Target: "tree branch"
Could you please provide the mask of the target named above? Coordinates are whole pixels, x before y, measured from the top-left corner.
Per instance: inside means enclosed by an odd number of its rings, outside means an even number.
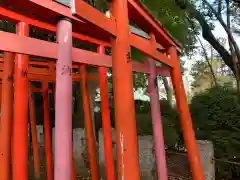
[[[189,4],[188,5],[188,10],[191,15],[198,21],[202,28],[202,35],[205,40],[209,42],[212,46],[219,54],[222,58],[225,63],[234,73],[235,74],[236,72],[234,67],[234,63],[233,63],[231,54],[220,44],[213,34],[208,24],[203,16],[193,5]]]
[[[172,106],[172,97],[173,93],[172,95],[172,90],[170,86],[169,85],[168,81],[166,77],[162,77],[161,79],[162,79],[164,86],[164,87],[166,91],[167,96],[167,100],[170,106],[171,108]]]
[[[229,29],[227,25],[224,21],[221,15],[220,16],[217,12],[207,0],[203,0],[203,1],[209,8],[214,15],[222,26],[226,32],[228,36],[228,37],[232,44],[235,50],[237,58],[238,58],[239,61],[240,59],[240,50],[231,32],[230,27]]]
[[[203,51],[204,56],[206,61],[207,61],[208,66],[211,72],[215,86],[217,87],[218,86],[216,77],[211,64],[208,57],[206,49],[205,49],[201,40],[197,34],[196,36],[200,44]]]
[[[235,58],[236,58],[235,55],[235,53],[232,42],[230,40],[228,35],[228,40],[230,49],[232,56],[232,60],[234,64],[235,71],[237,72],[238,70],[237,62]],[[226,1],[227,9],[226,16],[227,14],[227,26],[229,30],[231,27],[230,13],[230,9],[229,8],[230,4],[229,0],[224,0]],[[235,75],[237,86],[238,97],[240,101],[239,91],[240,92],[239,76],[239,73],[236,73]],[[238,63],[239,61],[240,59],[238,59]]]
[[[222,6],[222,0],[218,0],[218,15],[221,16]]]
[[[218,86],[216,77],[211,64],[209,60],[207,52],[203,45],[203,44],[196,31],[193,23],[189,18],[187,18],[189,22],[196,37],[199,42],[201,47],[203,51],[203,56],[204,54],[205,59],[207,62],[207,63],[212,75],[214,83],[216,87]]]
[[[218,41],[213,34],[210,28],[203,15],[190,3],[185,0],[175,0],[176,4],[182,9],[183,9],[187,10],[190,15],[192,16],[198,21],[202,28],[202,35],[205,40],[209,42],[212,46],[219,54],[222,58],[225,63],[233,72],[235,75],[237,72],[235,70],[231,55]]]

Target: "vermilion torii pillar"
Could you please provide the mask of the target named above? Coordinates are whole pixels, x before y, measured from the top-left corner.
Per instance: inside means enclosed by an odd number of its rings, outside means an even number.
[[[182,128],[185,144],[187,149],[188,157],[190,164],[192,175],[193,180],[204,180],[203,171],[201,164],[200,157],[193,128],[192,123],[191,116],[190,114],[186,96],[182,79],[180,65],[177,51],[175,47],[170,47],[168,53],[170,57],[169,60],[173,61],[174,65],[171,72],[172,83],[175,91],[176,100]]]
[[[82,98],[83,105],[84,117],[85,133],[87,138],[88,152],[90,165],[91,179],[94,180],[98,180],[99,178],[99,173],[98,168],[97,157],[96,153],[97,153],[95,140],[94,136],[93,121],[92,117],[90,104],[89,99],[89,95],[87,91],[87,75],[86,66],[81,64],[80,71],[82,78],[80,82],[81,86]]]
[[[44,144],[45,148],[46,164],[46,169],[47,179],[45,180],[52,180],[53,178],[53,174],[52,149],[51,139],[52,135],[51,134],[51,128],[49,108],[49,88],[48,83],[47,81],[43,81],[42,84],[42,92],[43,102],[44,120]],[[54,91],[53,94],[55,93]]]
[[[129,43],[129,36],[130,32],[128,24],[128,0],[112,0],[112,13],[115,18],[117,30],[116,35],[116,39],[113,40],[112,53],[112,58],[113,62],[112,69],[113,77],[114,99],[114,104],[116,127],[116,137],[118,172],[118,179],[131,180],[139,180],[140,178],[139,162],[138,155],[138,146],[137,137],[136,122],[134,100],[133,92],[132,71],[131,62],[129,62],[129,52],[130,48]]]
[[[1,109],[0,131],[0,142],[1,140],[0,149],[0,179],[3,180],[9,180],[10,178],[10,172],[11,148],[12,126],[12,122],[13,114],[12,116],[13,108],[13,76],[14,60],[15,54],[13,53],[8,52],[4,52],[4,66],[2,82],[2,93],[1,98],[2,96]]]
[[[70,180],[72,176],[72,25],[70,20],[62,18],[58,21],[57,28],[58,53],[58,59],[56,63],[56,89],[55,112],[55,147],[54,166],[55,164],[54,171],[54,180]]]
[[[28,64],[29,56],[21,54],[16,54],[15,65],[14,88],[14,110],[13,133],[13,146],[12,151],[13,149],[12,155],[13,161],[12,166],[13,164],[13,180],[27,180],[28,178],[28,121],[28,76],[27,78],[28,70]],[[17,34],[20,36],[29,36],[29,25],[24,22],[19,22],[17,25]]]
[[[99,67],[98,71],[99,73],[100,94],[101,104],[101,105],[102,125],[104,138],[104,154],[105,160],[106,174],[107,180],[111,180],[115,179],[114,161],[113,157],[112,140],[112,134],[111,123],[109,105],[108,93],[107,74],[107,68],[103,67]],[[104,46],[99,46],[98,48],[98,52],[101,54],[105,54],[105,50]]]
[[[36,180],[39,180],[40,178],[40,162],[38,141],[36,123],[36,114],[35,107],[34,98],[32,90],[32,86],[30,82],[29,85],[29,101],[28,99],[29,105],[30,123],[31,134],[33,154],[34,168],[34,173]]]

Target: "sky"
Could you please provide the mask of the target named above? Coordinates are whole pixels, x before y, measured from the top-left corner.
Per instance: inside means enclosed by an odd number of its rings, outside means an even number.
[[[188,59],[188,57],[183,57],[184,61],[185,59],[185,63],[184,67],[186,68],[185,75],[186,76],[187,76],[188,81],[191,81],[188,83],[190,87],[190,85],[193,80],[193,79],[190,74],[190,71],[193,64],[195,62],[198,60],[202,59],[200,54],[199,53],[195,54],[191,59]],[[227,40],[227,35],[225,31],[222,26],[218,23],[213,24],[215,25],[215,29],[213,30],[213,34],[214,34],[216,38],[221,37],[226,38]],[[234,36],[236,41],[239,46],[240,46],[240,37],[236,36]],[[210,44],[206,41],[200,36],[200,38],[204,45],[208,45]],[[230,48],[229,47],[227,42],[226,45],[226,49]],[[197,42],[196,45],[199,46],[201,45]]]
[[[185,89],[188,91],[190,91],[191,87],[191,83],[193,80],[192,76],[190,74],[191,68],[194,63],[198,60],[202,59],[200,53],[196,53],[190,60],[188,57],[183,57],[183,58],[185,61],[184,67],[186,68],[185,74],[183,78]],[[225,31],[219,23],[215,23],[215,29],[213,30],[213,34],[214,34],[216,38],[221,37],[223,37],[227,39],[227,35]],[[134,93],[136,99],[146,100],[148,101],[150,100],[148,96],[146,95],[142,89],[140,89]],[[210,44],[206,41],[200,36],[200,38],[204,45],[208,45]],[[238,44],[240,47],[240,37],[235,37]],[[160,81],[159,83],[159,87],[161,87],[163,86]],[[162,93],[158,94],[162,97],[164,97],[164,95]],[[196,45],[199,46],[200,46],[199,42],[197,42]],[[228,49],[228,46],[225,47]],[[228,44],[227,42],[226,45]]]

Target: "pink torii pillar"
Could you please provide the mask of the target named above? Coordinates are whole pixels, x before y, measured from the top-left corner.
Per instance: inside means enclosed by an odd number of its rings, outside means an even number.
[[[168,179],[166,163],[165,150],[164,136],[163,135],[162,121],[160,109],[159,92],[158,94],[157,78],[155,61],[151,59],[149,59],[150,75],[149,73],[148,82],[148,88],[150,98],[151,108],[152,122],[153,130],[154,144],[156,161],[158,178],[160,180],[166,180]]]
[[[56,63],[56,89],[55,112],[55,139],[54,172],[54,180],[70,180],[72,176],[72,25],[69,19],[59,19],[57,26],[57,32],[58,52],[58,59]]]

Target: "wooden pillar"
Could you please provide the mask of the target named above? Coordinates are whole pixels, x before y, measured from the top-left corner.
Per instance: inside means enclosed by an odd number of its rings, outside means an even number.
[[[87,74],[85,65],[81,65],[80,68],[81,78],[82,76],[81,82],[80,80],[81,86],[83,102],[84,118],[85,131],[87,139],[88,150],[90,165],[91,179],[94,180],[99,180],[99,175],[97,159],[96,150],[96,145],[94,135],[93,123],[90,105],[88,92],[87,89]]]
[[[160,101],[159,97],[158,86],[156,70],[156,65],[154,60],[153,59],[149,59],[150,74],[149,75],[148,80],[148,84],[150,99],[151,108],[152,122],[153,130],[154,144],[156,161],[158,178],[160,180],[166,180],[168,179],[166,163],[165,150],[165,146],[163,132],[162,121],[160,105]]]
[[[77,179],[76,175],[76,171],[74,165],[74,153],[72,153],[72,180],[76,180]]]
[[[44,120],[44,144],[45,148],[46,164],[46,168],[47,180],[52,180],[53,178],[53,172],[52,153],[52,149],[51,136],[52,138],[51,132],[52,132],[51,128],[49,108],[49,91],[48,82],[44,81],[42,84],[42,92],[43,102]],[[54,92],[53,93],[54,95]]]
[[[57,30],[58,52],[58,59],[56,63],[56,88],[55,111],[55,147],[54,166],[55,164],[54,171],[54,180],[70,180],[72,176],[72,26],[71,22],[67,19],[60,19],[57,25]]]
[[[117,30],[115,39],[113,39],[112,50],[113,65],[112,68],[113,77],[114,99],[114,104],[116,127],[116,141],[117,151],[118,173],[118,179],[131,180],[139,180],[140,178],[139,162],[138,155],[138,146],[136,124],[135,110],[133,89],[132,74],[132,69],[129,52],[130,48],[129,42],[130,34],[128,18],[128,0],[112,0],[112,15],[115,17]]]
[[[1,110],[0,131],[0,142],[1,140],[0,147],[0,179],[3,180],[10,180],[10,174],[11,152],[11,139],[12,133],[13,103],[13,76],[14,60],[15,54],[13,53],[8,52],[4,52],[3,58],[4,62],[4,66],[2,82],[1,95]]]
[[[200,156],[198,150],[197,144],[190,114],[186,96],[183,83],[181,76],[181,72],[180,65],[177,52],[175,47],[170,47],[168,52],[170,56],[170,60],[173,61],[174,65],[171,71],[171,73],[172,83],[175,91],[177,106],[180,118],[185,144],[187,149],[188,157],[190,164],[192,175],[193,180],[204,180],[203,171],[202,167],[201,166]]]
[[[27,76],[28,72],[28,61],[29,59],[27,55],[20,54],[16,54],[15,66],[14,89],[14,111],[13,134],[13,180],[28,180],[28,80]],[[17,34],[20,36],[29,36],[29,25],[23,22],[19,22],[17,25]]]
[[[39,152],[38,141],[36,123],[36,118],[35,107],[33,93],[31,87],[31,83],[29,83],[29,102],[30,120],[31,134],[33,154],[34,168],[34,172],[36,180],[40,180],[40,161]]]
[[[109,106],[108,95],[107,73],[107,68],[103,67],[99,67],[99,71],[100,87],[101,110],[102,120],[102,124],[104,140],[104,154],[105,160],[106,174],[107,180],[111,180],[115,179],[114,163],[112,147],[112,134],[111,123]],[[103,54],[105,54],[105,50],[104,46],[99,46],[98,49],[98,53]]]

